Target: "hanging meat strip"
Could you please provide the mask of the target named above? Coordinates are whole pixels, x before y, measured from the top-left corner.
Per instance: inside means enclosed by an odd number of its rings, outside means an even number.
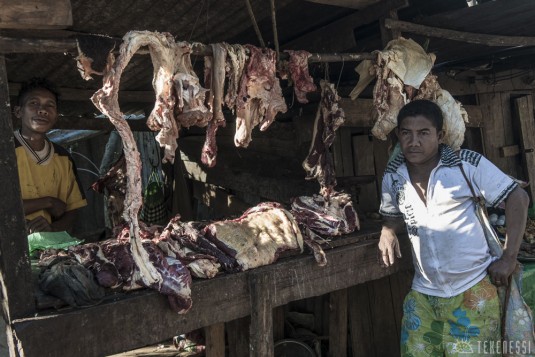
[[[124,211],[125,219],[130,225],[131,244],[132,256],[140,271],[140,275],[146,285],[160,284],[163,278],[150,262],[147,252],[143,249],[139,236],[138,214],[142,203],[141,188],[141,160],[132,133],[119,107],[118,100],[118,94],[121,76],[124,69],[136,51],[143,46],[148,46],[154,66],[154,75],[153,84],[156,94],[156,104],[148,120],[149,126],[160,130],[156,140],[165,148],[164,161],[173,161],[176,148],[176,140],[178,136],[178,126],[174,116],[178,93],[178,111],[190,117],[199,118],[195,121],[196,125],[205,125],[210,114],[204,106],[204,90],[199,89],[198,80],[191,69],[191,64],[189,60],[190,46],[184,43],[175,43],[172,35],[145,31],[133,31],[125,34],[118,56],[111,69],[105,73],[103,80],[103,87],[93,95],[92,100],[99,110],[108,117],[117,130],[123,141],[128,177]],[[175,76],[179,73],[185,73],[185,76]]]
[[[295,94],[298,102],[305,104],[309,102],[306,97],[306,93],[316,91],[316,86],[313,82],[313,78],[310,76],[308,68],[308,58],[312,55],[306,51],[301,51],[285,50],[284,52],[288,53],[290,57],[288,66],[293,84]]]
[[[240,81],[245,68],[247,57],[245,49],[242,45],[236,44],[234,45],[224,44],[228,53],[227,60],[226,69],[228,80],[227,92],[225,98],[225,103],[230,110],[234,111],[239,93]]]
[[[274,120],[277,113],[280,112],[284,113],[288,110],[282,94],[279,80],[276,76],[276,52],[267,48],[261,49],[251,45],[245,45],[250,55],[246,69],[241,78],[240,89],[236,104],[237,111],[236,126],[236,131],[234,141],[236,146],[241,147],[247,147],[251,140],[251,133],[254,127],[260,124],[260,130],[265,131]]]
[[[216,139],[216,133],[219,126],[225,126],[226,124],[222,109],[224,90],[226,56],[227,54],[226,46],[223,44],[212,44],[213,60],[212,62],[209,57],[205,57],[205,62],[208,67],[205,66],[205,79],[205,83],[210,83],[210,89],[208,101],[213,113],[213,117],[208,123],[205,143],[202,150],[201,161],[209,167],[213,167],[216,163],[217,148]],[[206,71],[211,71],[208,74]]]
[[[322,92],[320,105],[317,112],[314,125],[313,137],[307,158],[303,162],[303,167],[307,173],[306,180],[317,179],[321,187],[320,193],[328,200],[329,195],[333,192],[336,185],[336,180],[332,155],[329,150],[335,138],[335,132],[344,121],[345,117],[343,109],[339,106],[338,102],[340,99],[335,89],[334,84],[321,80],[320,84]]]

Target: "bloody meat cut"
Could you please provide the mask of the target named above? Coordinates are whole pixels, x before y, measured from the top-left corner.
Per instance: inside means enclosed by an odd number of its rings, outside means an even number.
[[[295,94],[298,102],[305,104],[309,102],[306,97],[306,93],[316,91],[316,86],[313,82],[313,78],[310,76],[308,68],[308,58],[312,55],[306,51],[300,51],[287,50],[283,51],[290,55],[288,67],[293,84]]]
[[[357,214],[352,204],[351,195],[335,191],[336,180],[332,155],[329,150],[335,138],[336,131],[343,123],[345,119],[343,110],[339,106],[338,102],[340,98],[335,90],[334,85],[325,81],[320,81],[322,92],[321,100],[315,120],[314,126],[313,137],[307,158],[303,161],[303,167],[307,173],[306,179],[317,179],[320,185],[320,195],[306,196],[297,197],[292,200],[292,213],[305,233],[305,242],[309,241],[317,261],[326,264],[326,258],[321,246],[322,238],[317,235],[334,236],[350,233],[360,228]]]
[[[237,264],[235,259],[228,256],[210,241],[204,237],[196,223],[192,222],[180,222],[180,215],[176,215],[163,230],[162,234],[155,241],[160,248],[168,255],[174,256],[186,263],[193,276],[201,278],[211,278],[215,276],[221,266],[227,271],[237,271]]]
[[[142,279],[147,286],[162,281],[162,276],[152,265],[146,252],[142,247],[139,237],[138,213],[142,203],[140,174],[141,170],[141,162],[132,133],[118,105],[118,93],[122,72],[136,51],[143,46],[148,46],[154,68],[153,86],[156,93],[156,103],[146,123],[154,130],[159,130],[156,140],[166,149],[163,161],[174,161],[179,126],[205,126],[213,115],[204,104],[206,90],[200,87],[198,79],[192,68],[190,58],[191,46],[184,42],[175,42],[171,34],[145,31],[131,31],[124,36],[118,56],[110,70],[105,73],[103,80],[103,87],[90,98],[100,111],[105,114],[116,128],[123,142],[128,176],[125,203],[125,219],[130,224],[132,256],[140,270]]]
[[[213,59],[207,56],[205,58],[205,85],[210,87],[207,100],[213,114],[212,118],[208,123],[205,143],[202,149],[201,160],[206,166],[213,167],[216,163],[217,148],[216,139],[216,133],[219,126],[225,126],[226,122],[222,110],[224,92],[225,68],[227,53],[225,44],[212,44]]]
[[[282,94],[279,80],[276,76],[276,52],[268,48],[261,49],[251,45],[245,46],[249,53],[249,58],[244,73],[242,74],[238,96],[236,102],[236,131],[234,139],[236,147],[247,147],[251,140],[252,131],[255,126],[260,125],[260,130],[265,131],[275,119],[276,114],[280,112],[284,113],[288,110]]]
[[[359,219],[352,203],[351,196],[345,193],[335,192],[329,196],[328,202],[321,195],[305,196],[301,196],[292,200],[292,213],[299,223],[303,224],[317,234],[328,236],[336,236],[351,233],[356,229],[360,229]]]
[[[328,197],[336,185],[336,180],[332,155],[329,150],[335,138],[335,132],[343,123],[345,119],[344,112],[338,103],[340,99],[335,89],[333,84],[322,80],[320,84],[322,92],[320,105],[317,112],[314,124],[313,137],[308,155],[303,162],[303,167],[307,173],[306,180],[317,179],[321,187],[320,192],[324,197]]]
[[[148,257],[152,266],[156,269],[161,276],[161,280],[152,284],[147,284],[141,275],[141,271],[132,256],[130,246],[129,230],[126,226],[117,239],[111,239],[96,243],[90,243],[69,248],[68,254],[94,273],[99,285],[109,288],[120,288],[124,290],[134,290],[144,287],[156,290],[167,296],[172,309],[179,313],[185,313],[192,307],[191,292],[191,276],[188,269],[180,260],[165,256],[159,248],[150,239],[143,239],[142,246]]]
[[[244,46],[237,44],[232,45],[228,44],[224,44],[227,51],[226,71],[228,80],[227,92],[225,96],[225,103],[229,109],[235,111],[236,102],[239,94],[239,92],[242,74],[245,68],[247,57],[246,50]]]

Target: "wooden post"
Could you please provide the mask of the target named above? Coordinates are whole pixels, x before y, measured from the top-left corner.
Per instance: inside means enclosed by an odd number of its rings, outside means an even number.
[[[272,280],[269,274],[251,271],[248,279],[250,294],[251,313],[250,336],[250,357],[260,356],[267,357],[274,356],[273,325],[273,308],[271,298]]]
[[[329,357],[338,357],[347,356],[347,338],[348,332],[347,328],[348,322],[348,289],[343,289],[330,293],[329,333]]]
[[[206,342],[206,357],[225,357],[225,323],[217,323],[212,325],[211,325],[204,328],[205,332]]]
[[[529,182],[529,188],[532,205],[535,193],[535,125],[533,115],[533,103],[531,94],[514,100],[514,107],[516,119],[520,122],[521,136],[521,141],[522,163],[524,167],[526,178]]]
[[[368,292],[368,287],[369,283],[361,284],[349,288],[348,297],[349,322],[352,356],[373,356],[377,355],[372,328],[373,324],[372,309],[372,303],[370,300]]]
[[[226,329],[228,341],[229,357],[240,357],[248,355],[249,351],[249,328],[251,320],[250,316],[247,317],[236,319],[226,323]]]
[[[35,306],[33,294],[34,288],[31,272],[25,223],[14,146],[14,140],[5,61],[4,57],[0,55],[0,102],[5,104],[0,107],[0,151],[3,157],[0,161],[0,196],[5,202],[0,207],[0,278],[2,290],[2,306],[4,317],[8,325],[8,331],[11,331],[9,324],[14,319],[32,315],[35,311]],[[13,352],[12,340],[9,332],[8,341]]]
[[[388,42],[394,39],[401,37],[401,32],[396,29],[390,29],[385,26],[385,23],[390,19],[398,20],[397,10],[389,10],[387,15],[380,18],[380,25],[381,39],[384,48],[388,43]]]
[[[276,342],[284,338],[285,337],[284,332],[285,315],[285,311],[284,306],[279,306],[273,309],[273,338],[274,342]]]

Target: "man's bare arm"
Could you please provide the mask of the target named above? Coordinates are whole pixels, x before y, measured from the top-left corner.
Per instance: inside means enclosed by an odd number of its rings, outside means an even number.
[[[510,193],[505,201],[505,213],[507,226],[506,233],[506,239],[502,257],[489,266],[488,271],[492,281],[497,285],[505,285],[516,266],[517,256],[523,237],[525,229],[527,216],[527,211],[529,203],[529,196],[522,188],[518,187]]]
[[[401,254],[397,233],[402,233],[405,226],[405,224],[402,218],[395,218],[385,217],[383,223],[379,244],[378,246],[380,254],[381,255],[380,260],[384,265],[388,267],[394,264],[396,257],[401,259]]]

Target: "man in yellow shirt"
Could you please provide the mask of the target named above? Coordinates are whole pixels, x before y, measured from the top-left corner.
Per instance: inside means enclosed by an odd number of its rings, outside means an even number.
[[[21,128],[15,131],[15,147],[18,171],[24,210],[26,216],[28,232],[51,231],[71,231],[76,217],[76,210],[87,205],[74,162],[66,149],[48,140],[46,134],[56,123],[58,116],[57,106],[58,102],[58,93],[52,84],[43,78],[34,78],[24,84],[19,92],[17,105],[14,109],[14,115],[21,120]]]

